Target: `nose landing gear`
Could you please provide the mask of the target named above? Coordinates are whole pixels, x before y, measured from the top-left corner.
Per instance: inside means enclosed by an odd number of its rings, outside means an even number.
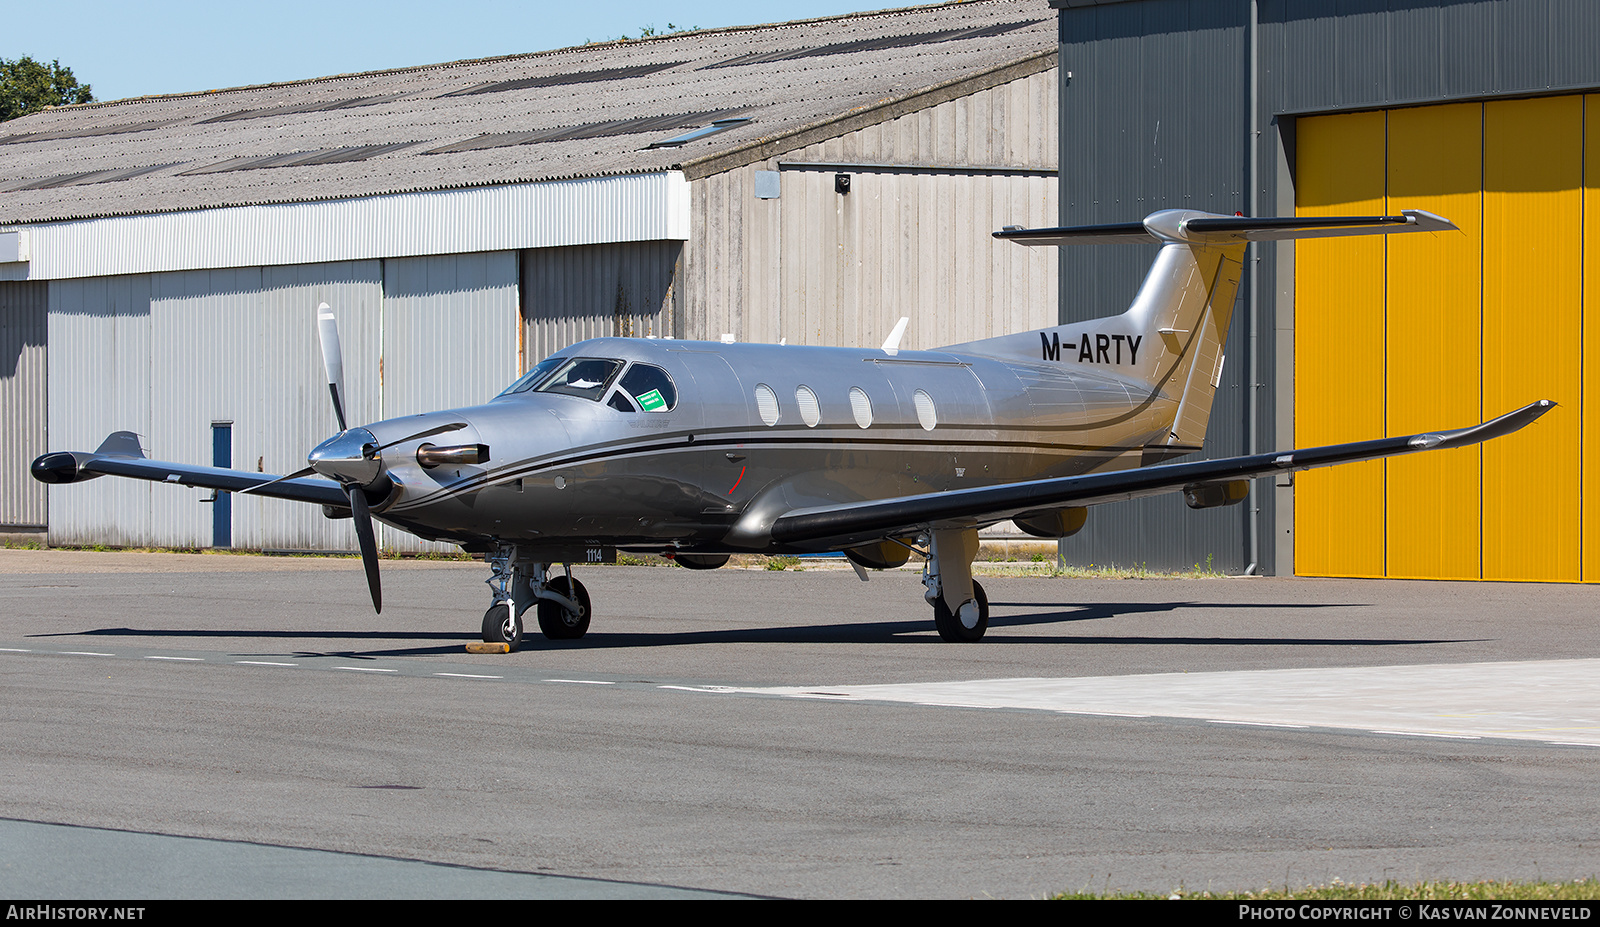
[[[583,584],[571,576],[569,564],[562,564],[564,575],[549,576],[551,564],[516,558],[514,546],[504,545],[486,558],[494,574],[486,581],[494,592],[494,602],[485,614],[482,627],[482,640],[487,643],[506,643],[512,651],[518,648],[524,632],[523,615],[530,608],[534,608],[540,630],[548,640],[572,640],[582,638],[590,625],[591,599]]]

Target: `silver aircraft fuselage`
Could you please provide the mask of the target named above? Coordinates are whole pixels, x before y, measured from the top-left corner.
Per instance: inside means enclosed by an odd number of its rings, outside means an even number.
[[[803,552],[830,548],[825,543],[791,547],[773,542],[767,529],[779,514],[813,505],[882,499],[1138,466],[1172,419],[1176,400],[1116,371],[1116,357],[1106,353],[1103,374],[1069,370],[1053,359],[1034,362],[950,353],[608,338],[575,344],[554,358],[595,358],[652,365],[666,371],[677,391],[670,411],[624,410],[606,400],[622,389],[623,369],[596,398],[539,391],[503,394],[482,405],[379,422],[365,427],[380,442],[453,420],[469,426],[447,438],[453,444],[483,442],[491,452],[484,464],[425,467],[416,462],[417,441],[382,450],[382,465],[395,488],[372,507],[375,517],[426,538],[471,542],[491,539],[563,550],[587,545],[692,552]],[[803,390],[815,397],[814,413],[802,406]]]

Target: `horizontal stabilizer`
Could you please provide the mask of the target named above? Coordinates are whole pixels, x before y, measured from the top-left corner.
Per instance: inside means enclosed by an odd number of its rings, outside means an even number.
[[[1298,217],[1255,218],[1217,215],[1189,210],[1166,210],[1149,215],[1143,222],[1041,229],[1008,228],[994,233],[995,238],[1030,245],[1065,245],[1111,243],[1149,244],[1167,242],[1224,243],[1412,232],[1431,232],[1455,230],[1457,226],[1440,216],[1421,210],[1405,210],[1394,216]]]
[[[1141,222],[1055,228],[1028,229],[1020,227],[1010,227],[993,233],[993,237],[1026,245],[1122,244],[1151,244],[1159,241]]]

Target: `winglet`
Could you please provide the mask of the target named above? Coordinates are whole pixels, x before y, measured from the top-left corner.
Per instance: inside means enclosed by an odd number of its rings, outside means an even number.
[[[1518,431],[1558,405],[1555,401],[1546,399],[1537,401],[1477,426],[1451,431],[1420,434],[1411,438],[1411,444],[1419,449],[1445,449],[1479,443]]]

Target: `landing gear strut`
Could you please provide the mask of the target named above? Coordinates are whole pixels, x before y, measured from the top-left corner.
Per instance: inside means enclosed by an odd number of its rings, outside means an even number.
[[[523,615],[530,607],[534,609],[541,632],[549,640],[571,640],[583,637],[589,628],[591,612],[590,597],[583,584],[571,576],[570,564],[562,564],[564,575],[550,576],[551,564],[516,558],[515,546],[503,545],[485,558],[494,573],[486,582],[493,590],[494,602],[485,614],[482,629],[483,641],[505,643],[514,651],[520,643],[524,631]]]
[[[930,553],[924,568],[922,581],[926,589],[925,598],[933,606],[935,626],[942,640],[950,642],[975,642],[981,640],[987,628],[989,615],[988,601],[984,589],[971,577],[971,565],[979,545],[976,528],[930,532]]]

